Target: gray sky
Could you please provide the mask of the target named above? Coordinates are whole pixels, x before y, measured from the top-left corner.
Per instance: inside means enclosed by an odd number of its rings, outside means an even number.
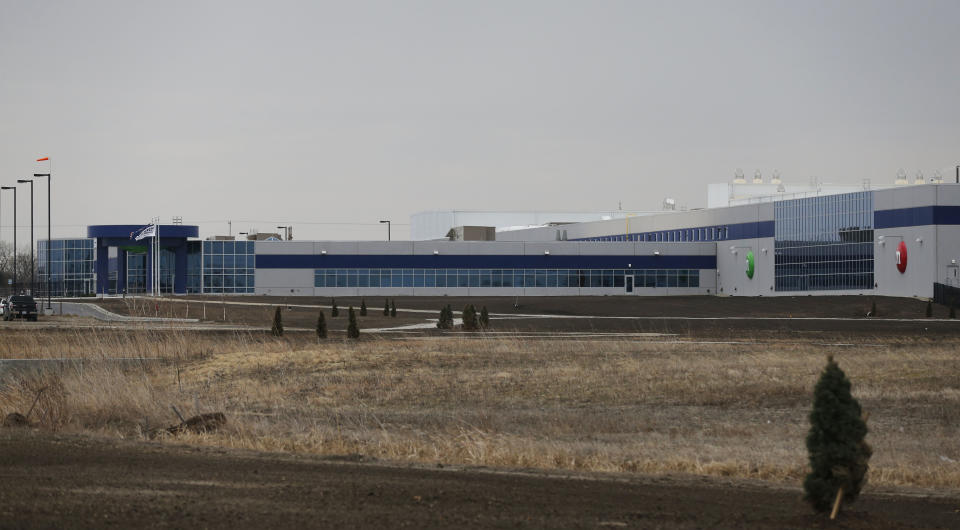
[[[593,210],[657,208],[665,195],[691,207],[705,206],[707,183],[729,180],[738,166],[748,175],[779,169],[786,181],[806,181],[813,175],[833,183],[892,182],[898,168],[931,174],[960,162],[960,1],[621,2],[601,1],[169,2],[57,2],[0,0],[0,183],[7,185],[44,167],[32,160],[49,154],[53,161],[54,237],[84,235],[86,224],[144,222],[153,215],[201,224],[201,234],[224,233],[231,218],[234,232],[293,223],[295,238],[377,239],[385,235],[377,219],[393,219],[395,238],[406,238],[409,213],[427,209]],[[37,187],[37,235],[46,233],[46,183]],[[12,195],[2,193],[2,238],[12,238]],[[28,187],[21,186],[18,224],[29,227]]]

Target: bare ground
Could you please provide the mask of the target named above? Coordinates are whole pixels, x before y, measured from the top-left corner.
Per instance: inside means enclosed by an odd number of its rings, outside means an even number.
[[[960,523],[960,499],[916,494],[868,493],[833,523],[811,512],[801,499],[801,491],[757,482],[686,476],[649,477],[595,474],[557,474],[533,471],[501,472],[471,468],[392,466],[280,454],[203,448],[5,429],[0,431],[0,525],[4,528],[181,528],[185,527],[232,528],[342,527],[439,528],[845,528],[849,529],[956,528]]]

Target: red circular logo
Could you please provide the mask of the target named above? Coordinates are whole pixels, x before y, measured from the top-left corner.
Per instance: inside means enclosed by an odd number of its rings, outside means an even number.
[[[907,267],[907,247],[904,241],[901,241],[898,246],[896,252],[896,265],[898,270],[901,274],[904,273]]]

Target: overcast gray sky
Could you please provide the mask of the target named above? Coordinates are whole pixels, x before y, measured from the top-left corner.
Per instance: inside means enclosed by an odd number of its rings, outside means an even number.
[[[813,175],[834,183],[892,182],[897,169],[950,172],[960,157],[960,1],[615,1],[155,2],[59,2],[0,0],[0,184],[9,185],[43,167],[32,160],[48,154],[53,160],[54,237],[84,235],[86,224],[146,222],[153,215],[201,224],[202,235],[225,232],[231,218],[234,232],[293,223],[296,238],[377,239],[385,235],[378,219],[393,219],[395,239],[407,237],[408,214],[427,209],[597,210],[604,209],[656,209],[666,195],[690,207],[705,206],[707,183],[729,180],[738,166],[748,174],[779,169],[786,181],[806,181]],[[46,233],[45,182],[37,185],[37,233]],[[2,237],[11,238],[12,195],[2,192]],[[29,226],[28,187],[20,187],[19,224]]]

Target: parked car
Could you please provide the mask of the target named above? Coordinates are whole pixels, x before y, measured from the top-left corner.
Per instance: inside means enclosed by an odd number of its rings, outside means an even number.
[[[15,295],[8,298],[3,305],[3,319],[8,321],[17,318],[24,318],[33,321],[37,321],[38,317],[38,307],[33,297],[28,295]]]

